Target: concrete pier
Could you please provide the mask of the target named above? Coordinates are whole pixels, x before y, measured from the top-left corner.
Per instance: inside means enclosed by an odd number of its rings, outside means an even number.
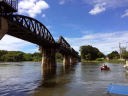
[[[0,17],[0,41],[2,39],[4,35],[8,32],[8,23],[6,19],[2,17]]]
[[[67,66],[70,65],[70,56],[68,55],[63,55],[63,66]]]
[[[71,56],[70,59],[70,64],[74,64],[78,62],[78,59],[74,57]]]
[[[55,69],[56,67],[55,53],[55,49],[53,48],[45,48],[41,47],[42,57],[42,64],[43,70]]]

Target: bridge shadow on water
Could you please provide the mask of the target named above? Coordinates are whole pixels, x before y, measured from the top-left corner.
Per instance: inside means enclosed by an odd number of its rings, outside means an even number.
[[[52,88],[57,87],[55,86],[59,86],[57,85],[62,81],[58,80],[60,79],[60,75],[62,77],[66,75],[66,74],[70,74],[71,71],[75,69],[76,64],[68,66],[64,66],[60,65],[56,68],[52,69],[43,70],[42,75],[42,82],[41,82],[39,87]]]
[[[42,79],[39,86],[38,85],[38,89],[37,87],[32,94],[32,96],[43,96],[41,95],[46,96],[52,96],[52,93],[55,93],[54,95],[56,94],[55,91],[56,90],[61,91],[62,94],[66,92],[68,89],[66,88],[67,84],[69,84],[72,80],[73,79],[68,77],[68,76],[72,77],[71,74],[72,76],[72,72],[76,72],[74,71],[76,68],[77,64],[71,65],[70,67],[68,66],[63,66],[60,64],[59,63],[57,69],[43,70],[42,75]],[[64,90],[62,90],[60,89],[64,86],[65,86]]]
[[[70,85],[68,84],[71,83],[73,79],[72,72],[76,72],[75,71],[77,64],[72,65],[68,66],[62,66],[62,64],[58,64],[57,67],[57,69],[45,70],[43,70],[42,75],[42,79],[39,86],[37,86],[39,87],[35,89],[33,93],[32,91],[32,96],[56,96],[58,91],[59,92],[62,94],[66,93],[69,89],[66,87]]]

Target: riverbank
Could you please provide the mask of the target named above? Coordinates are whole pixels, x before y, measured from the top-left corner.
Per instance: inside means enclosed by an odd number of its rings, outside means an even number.
[[[107,63],[105,62],[109,63],[120,64],[125,64],[126,63],[125,60],[120,60],[118,59],[108,60],[105,59],[100,61],[98,60],[81,60],[81,62],[85,63],[89,62],[87,63]]]

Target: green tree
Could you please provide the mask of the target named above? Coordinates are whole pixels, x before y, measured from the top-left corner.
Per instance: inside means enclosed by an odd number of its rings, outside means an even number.
[[[5,54],[4,54],[2,58],[4,62],[5,61],[16,62],[18,62],[23,60],[23,54],[25,53],[18,51],[9,51]]]
[[[1,50],[0,51],[0,61],[3,61],[3,55],[7,54],[7,51]]]
[[[109,58],[110,59],[119,59],[120,56],[118,52],[116,51],[112,51],[111,53],[107,55]]]
[[[128,51],[127,51],[123,53],[122,56],[124,59],[128,59]]]
[[[41,61],[42,59],[42,54],[37,52],[33,53],[34,54],[29,53],[25,53],[20,51],[10,51],[0,50],[0,61],[13,62],[28,61]],[[62,54],[58,53],[56,53],[56,58],[58,62],[59,60],[59,62],[63,60],[63,58]]]
[[[98,54],[97,54],[99,58],[104,58],[105,56],[102,52],[98,52]]]
[[[42,57],[41,53],[36,52],[32,54],[32,57],[33,61],[41,61]]]
[[[33,58],[32,54],[28,53],[23,55],[24,61],[32,61],[33,59]]]
[[[89,45],[87,46],[82,46],[80,47],[81,59],[90,60],[96,60],[94,59],[105,57],[105,56],[102,52],[98,51],[100,50],[96,48]]]
[[[89,52],[86,56],[85,54],[85,59],[87,60],[91,60],[91,54]]]

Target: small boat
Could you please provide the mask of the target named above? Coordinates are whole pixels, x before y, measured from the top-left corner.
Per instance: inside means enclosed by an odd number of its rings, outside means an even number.
[[[107,70],[107,71],[111,69],[106,65],[105,64],[101,66],[100,69],[103,70]]]

